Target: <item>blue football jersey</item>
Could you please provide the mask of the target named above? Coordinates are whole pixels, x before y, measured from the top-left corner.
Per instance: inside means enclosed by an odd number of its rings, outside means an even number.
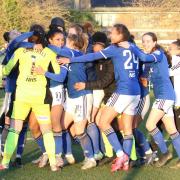
[[[150,63],[144,63],[140,62],[139,65],[139,77],[142,78],[140,77],[145,78],[148,80],[149,79],[150,71]],[[141,96],[141,98],[142,98],[148,95],[149,94],[149,90],[148,87],[144,87],[143,84],[142,85],[140,81]]]
[[[87,81],[87,77],[86,66],[84,63],[71,63],[73,64],[69,64],[68,69],[67,77],[66,81],[67,91],[68,89],[68,94],[70,98],[75,98],[88,94],[93,92],[90,90],[83,90],[77,91],[74,87],[75,83],[80,82],[85,82]],[[51,45],[47,46],[50,48],[60,56],[63,57],[75,57],[82,56],[83,54],[81,51],[70,49],[66,47],[62,48],[56,47]],[[58,78],[55,80],[61,79],[59,78],[61,74],[61,72],[59,75],[55,75],[53,79]],[[63,83],[61,82],[59,81],[59,83]]]
[[[86,65],[83,63],[71,63],[73,64],[69,64],[69,68],[67,78],[67,84],[68,94],[70,98],[77,98],[77,97],[92,93],[92,91],[90,90],[84,90],[76,91],[74,87],[75,83],[80,82],[86,82],[88,77],[87,78]],[[72,54],[72,57],[77,57],[83,55],[83,53],[79,51],[75,50],[71,50]]]
[[[175,95],[173,87],[169,77],[168,64],[167,58],[162,49],[158,49],[152,53],[150,54],[146,54],[140,50],[137,46],[133,45],[132,44],[130,49],[139,57],[141,61],[146,62],[151,62],[151,69],[150,73],[151,75],[150,77],[153,85],[153,89],[154,93],[156,99],[160,99],[175,100]]]
[[[130,49],[127,49],[113,45],[112,45],[99,52],[93,53],[89,53],[89,54],[78,57],[72,58],[69,60],[72,62],[89,62],[100,59],[104,59],[111,58],[114,66],[114,70],[116,83],[116,88],[115,92],[120,94],[129,95],[140,95],[140,87],[138,78],[139,70],[139,61],[131,51]]]

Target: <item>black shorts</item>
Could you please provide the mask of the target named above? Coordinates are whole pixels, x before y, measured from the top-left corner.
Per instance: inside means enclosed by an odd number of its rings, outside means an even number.
[[[174,110],[174,117],[177,130],[180,132],[180,108],[176,108],[172,109]]]

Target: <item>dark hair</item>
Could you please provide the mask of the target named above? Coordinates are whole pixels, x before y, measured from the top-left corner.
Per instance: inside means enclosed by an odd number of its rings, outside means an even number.
[[[43,27],[44,26],[42,26],[38,24],[33,24],[32,26],[31,24],[30,31],[31,31],[35,32],[32,34],[34,35],[29,38],[28,37],[28,41],[36,44],[42,44],[44,48],[47,44],[47,42],[45,36],[45,31]]]
[[[50,23],[49,28],[50,30],[54,29],[58,29],[58,27],[62,27],[62,28],[65,33],[65,23],[63,19],[59,17],[55,17],[51,19],[51,25]]]
[[[143,34],[143,36],[147,35],[151,37],[153,41],[153,42],[157,42],[157,37],[155,33],[151,32],[146,32],[148,33]],[[152,49],[152,52],[156,51],[158,49],[163,49],[164,51],[164,48],[160,46],[160,45],[156,43],[155,47]]]
[[[131,36],[131,35],[128,29],[125,25],[121,24],[116,24],[112,27],[116,28],[116,29],[119,33],[123,35],[122,41],[129,41],[129,40]]]
[[[128,41],[135,44],[135,36],[131,34],[130,37],[130,39]]]
[[[74,24],[69,27],[70,28],[74,28],[76,31],[78,35],[83,33],[83,27],[79,24]]]
[[[98,43],[104,46],[105,47],[107,47],[109,44],[108,39],[105,33],[101,32],[95,32],[92,37],[92,43],[94,44]]]
[[[165,55],[167,58],[168,64],[172,64],[170,63],[171,61],[170,60],[171,58],[169,54],[165,49],[163,49],[165,48],[160,45],[156,43],[155,47],[152,49],[151,53],[157,50],[158,49],[159,49],[163,50]],[[157,42],[157,37],[155,33],[151,32],[146,32],[148,33],[143,34],[143,36],[147,35],[151,37],[153,41],[153,42]]]
[[[64,34],[61,30],[57,29],[52,29],[48,31],[47,35],[46,36],[48,42],[50,38],[51,39],[57,34],[62,34],[64,38]]]
[[[78,49],[78,50],[82,50],[84,46],[84,40],[83,36],[80,35],[70,34],[66,37],[71,41],[73,41],[74,45],[74,47]]]
[[[5,32],[3,35],[4,40],[7,42],[9,42],[10,38],[9,37],[9,32]]]
[[[172,44],[175,44],[178,48],[179,50],[180,48],[180,39],[175,40],[177,41],[172,42]]]
[[[89,29],[91,28],[93,32],[93,25],[89,22],[86,22],[83,26],[84,33],[93,33],[88,31],[90,30]]]

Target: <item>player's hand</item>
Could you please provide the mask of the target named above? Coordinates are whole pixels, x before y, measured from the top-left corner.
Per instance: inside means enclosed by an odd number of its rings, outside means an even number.
[[[9,44],[7,43],[5,43],[4,46],[5,49],[7,49]]]
[[[42,44],[35,44],[33,47],[34,50],[38,51],[42,51],[43,49],[43,48]]]
[[[148,87],[148,82],[147,78],[141,77],[139,79],[141,84],[145,87]]]
[[[128,41],[124,41],[119,43],[118,42],[118,46],[128,49],[130,47],[130,43]]]
[[[75,83],[74,88],[78,91],[86,89],[85,88],[85,83],[83,82],[77,82],[79,83]]]
[[[57,61],[59,65],[69,64],[70,63],[70,59],[68,58],[60,57],[62,58],[57,58]]]
[[[32,72],[38,75],[44,75],[46,71],[40,66],[36,67],[35,66],[32,70],[34,71]]]

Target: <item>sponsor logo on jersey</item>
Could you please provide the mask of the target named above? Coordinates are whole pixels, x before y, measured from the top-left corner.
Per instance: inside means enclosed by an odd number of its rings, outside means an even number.
[[[37,78],[35,77],[27,77],[26,80],[26,82],[36,82],[37,80]]]
[[[129,74],[129,78],[133,78],[137,76],[136,75],[135,71],[130,71]]]

